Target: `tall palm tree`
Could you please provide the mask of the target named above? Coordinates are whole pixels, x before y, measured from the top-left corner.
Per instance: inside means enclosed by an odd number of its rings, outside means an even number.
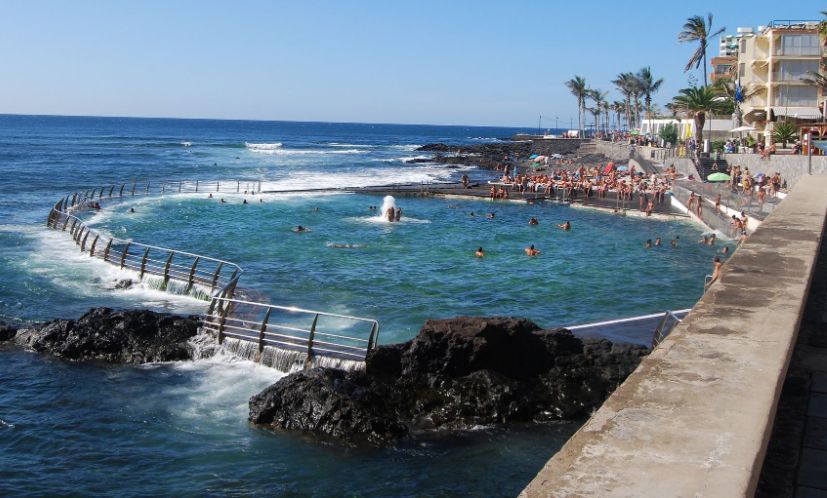
[[[624,101],[614,101],[611,105],[611,109],[616,115],[616,129],[622,129],[622,115],[625,111],[626,105]]]
[[[612,82],[617,88],[620,93],[624,96],[624,103],[625,117],[627,128],[632,128],[631,113],[631,105],[633,90],[635,83],[635,77],[632,73],[628,72],[619,74]]]
[[[594,107],[590,109],[595,119],[595,132],[599,131],[600,127],[599,117],[602,113],[603,109],[603,103],[607,96],[607,92],[596,89],[588,89],[588,98],[594,101]]]
[[[569,89],[572,95],[576,97],[578,108],[578,120],[579,128],[582,138],[583,122],[582,117],[585,110],[586,98],[588,94],[588,87],[584,78],[576,75],[573,79],[570,80],[564,83]]]
[[[699,46],[693,54],[685,67],[684,72],[689,71],[694,64],[696,69],[703,63],[704,86],[708,85],[707,75],[706,54],[707,45],[709,39],[719,35],[727,29],[724,26],[714,33],[710,33],[712,29],[713,15],[709,12],[706,20],[701,16],[696,15],[688,18],[681,31],[678,35],[679,42],[698,42]]]
[[[602,104],[603,113],[604,117],[604,131],[607,132],[610,128],[610,117],[611,105],[608,100],[604,100]]]
[[[643,68],[638,72],[637,77],[644,100],[645,109],[649,117],[649,129],[652,130],[652,114],[653,110],[652,105],[652,95],[658,91],[664,80],[660,78],[656,80],[652,76],[650,67],[647,66]]]
[[[723,103],[715,92],[711,87],[706,86],[702,87],[691,87],[680,90],[680,95],[673,98],[672,105],[672,109],[685,113],[689,117],[693,119],[695,124],[695,135],[696,143],[700,145],[703,141],[703,127],[706,121],[707,114],[711,115],[720,112],[723,107]]]

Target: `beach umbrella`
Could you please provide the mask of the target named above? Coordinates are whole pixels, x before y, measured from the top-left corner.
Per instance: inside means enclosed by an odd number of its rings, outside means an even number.
[[[707,176],[707,181],[714,182],[718,182],[727,181],[731,180],[731,177],[725,173],[719,172],[715,173],[714,173]]]
[[[620,165],[615,168],[619,171],[626,171],[628,170],[628,166],[624,165]]]
[[[735,133],[748,132],[755,131],[757,130],[753,127],[749,126],[742,126],[729,130],[730,133]]]
[[[759,179],[764,177],[767,176],[763,173],[759,173],[754,176],[755,179]]]
[[[562,159],[562,155],[557,153],[553,154],[550,156],[554,159]]]
[[[543,155],[540,155],[535,157],[534,156],[533,161],[536,163],[542,162],[546,160],[547,158],[547,157]]]
[[[537,154],[533,154],[529,156],[529,159],[534,159],[538,157],[538,155]]]

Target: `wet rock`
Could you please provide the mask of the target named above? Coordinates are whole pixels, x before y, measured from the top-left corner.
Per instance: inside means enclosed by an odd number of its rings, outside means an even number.
[[[121,279],[116,282],[114,286],[114,289],[121,290],[130,289],[134,284],[134,282],[130,279]]]
[[[631,373],[648,350],[642,346],[616,345],[604,340],[581,340],[565,330],[542,330],[529,320],[506,317],[459,317],[451,319],[427,321],[417,336],[407,343],[381,346],[368,356],[365,370],[348,372],[319,368],[288,375],[250,399],[250,421],[274,429],[299,431],[351,441],[365,440],[381,444],[435,429],[457,429],[514,421],[539,421],[585,417],[597,407]]]
[[[18,329],[4,322],[0,322],[0,342],[8,341],[15,337]]]
[[[185,317],[143,310],[116,311],[109,308],[94,308],[76,320],[55,320],[18,330],[13,342],[37,351],[72,360],[95,360],[116,363],[131,363],[135,364],[151,362],[181,360],[190,358],[189,339],[197,334],[200,322],[196,316]]]

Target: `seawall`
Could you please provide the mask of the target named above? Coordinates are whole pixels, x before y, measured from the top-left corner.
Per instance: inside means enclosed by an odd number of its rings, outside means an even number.
[[[726,263],[722,277],[714,283],[690,313],[551,460],[520,495],[526,497],[569,496],[751,496],[755,491],[788,364],[794,347],[825,225],[827,176],[815,176],[796,184],[788,196]]]
[[[809,175],[809,161],[812,160],[812,175],[827,174],[827,156],[814,156],[810,158],[800,155],[772,155],[763,160],[759,154],[726,154],[721,155],[729,165],[737,165],[742,167],[749,167],[751,174],[763,173],[771,175],[777,172],[781,174],[783,180],[787,181],[788,187],[793,187],[802,177]]]

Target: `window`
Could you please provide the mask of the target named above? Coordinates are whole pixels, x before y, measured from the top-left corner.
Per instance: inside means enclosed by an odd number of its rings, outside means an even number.
[[[745,70],[746,64],[744,63],[740,63],[739,66],[739,77],[744,77],[745,75]]]
[[[821,55],[821,50],[819,42],[819,36],[816,34],[783,34],[775,45],[775,55],[788,56],[817,56]]]
[[[813,107],[817,106],[817,88],[813,86],[801,86],[783,85],[778,87],[773,99],[773,106],[809,107]]]
[[[718,74],[728,74],[731,70],[733,65],[729,64],[720,64],[715,67],[715,73]]]
[[[740,52],[742,53],[746,53],[746,41],[745,39],[741,39],[740,42]]]
[[[814,73],[818,72],[819,66],[818,60],[785,60],[777,61],[773,66],[773,80],[778,81],[799,81],[803,78],[807,77],[810,72]]]

